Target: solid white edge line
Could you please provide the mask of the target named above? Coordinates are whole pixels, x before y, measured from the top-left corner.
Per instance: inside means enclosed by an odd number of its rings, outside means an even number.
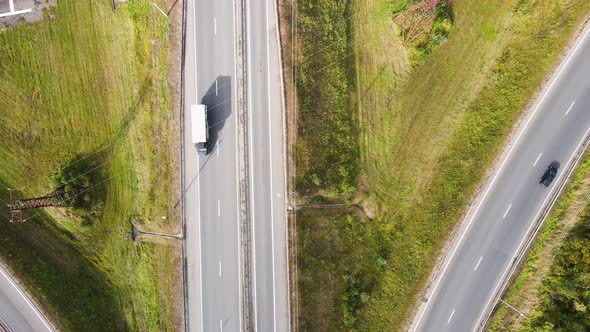
[[[584,34],[567,58],[548,87],[546,89],[541,98],[528,119],[511,147],[505,157],[481,199],[467,225],[460,237],[449,258],[437,280],[431,294],[423,308],[420,312],[418,320],[412,331],[417,331],[422,318],[428,307],[431,301],[430,300],[434,295],[443,277],[466,233],[469,229],[482,204],[485,200],[491,188],[493,187],[498,176],[502,171],[506,162],[509,158],[514,148],[518,142],[537,112],[555,83],[559,78],[564,69],[565,69],[581,45],[588,35],[590,28]]]
[[[5,272],[3,267],[0,267],[0,272],[10,283],[33,310],[49,331],[54,331],[54,330],[49,324],[46,320],[44,316],[40,313],[39,309],[34,305],[32,301],[29,297],[24,291],[12,278],[7,272]]]
[[[287,312],[286,312],[287,331],[290,331],[290,325],[289,323],[291,318],[290,305],[290,286],[288,281],[290,276],[289,267],[289,258],[288,245],[289,241],[288,224],[288,212],[286,208],[288,206],[287,179],[287,157],[286,153],[287,147],[286,138],[287,127],[285,114],[286,110],[285,95],[284,81],[282,61],[282,46],[280,40],[280,35],[278,15],[278,9],[276,6],[276,2],[273,1],[273,11],[275,19],[275,41],[277,45],[277,57],[279,60],[279,72],[280,80],[281,111],[282,135],[281,139],[282,145],[282,163],[283,179],[284,181],[282,185],[284,210],[283,213],[285,229],[284,235],[285,245],[286,279],[286,291],[287,289],[286,304]]]
[[[509,204],[509,205],[505,212],[503,216],[503,219],[505,219],[508,213],[511,208],[511,205],[513,204]]]
[[[249,146],[249,160],[250,182],[249,188],[250,192],[250,202],[254,202],[254,194],[253,185],[254,181],[253,162],[253,158],[252,123],[252,107],[251,84],[251,60],[250,25],[250,1],[246,0],[247,5],[246,8],[246,19],[247,23],[246,28],[246,33],[248,38],[246,38],[247,50],[247,58],[248,62],[247,66],[248,76],[248,127],[249,132],[248,136]],[[254,323],[254,331],[258,331],[257,324],[257,301],[256,280],[257,282],[256,273],[256,247],[255,214],[255,209],[253,203],[250,209],[252,224],[252,276],[253,280],[252,284],[253,302],[253,315],[252,319]]]
[[[200,312],[201,316],[200,323],[201,331],[204,331],[204,319],[203,296],[203,280],[202,257],[202,248],[201,225],[201,221],[200,214],[201,210],[200,191],[200,173],[198,169],[196,177],[197,185],[197,232],[197,236],[199,240],[199,263],[198,261],[200,279],[199,281],[200,285],[199,294],[200,308]],[[196,19],[196,15],[193,18],[193,44],[194,52],[195,84],[195,104],[198,104],[198,80],[197,51],[197,44],[196,42],[197,38]],[[197,166],[199,170],[200,166],[200,158],[197,154]],[[194,2],[194,12],[196,13],[196,2]]]
[[[265,0],[265,16],[267,33],[266,34],[267,40],[266,44],[267,56],[267,84],[268,120],[269,130],[268,134],[269,140],[269,159],[270,181],[269,180],[270,188],[270,196],[271,236],[271,247],[272,269],[272,290],[273,312],[273,331],[276,331],[276,302],[275,279],[275,255],[274,232],[274,203],[273,180],[273,162],[272,154],[273,156],[272,145],[272,109],[271,105],[270,66],[270,41],[269,34],[270,32],[269,25],[268,4],[269,0]]]
[[[568,114],[571,110],[575,104],[575,100],[571,103],[570,107],[569,107],[564,115],[565,116],[569,115]]]
[[[478,268],[483,258],[483,256],[481,256],[478,261],[474,268],[474,270],[475,272]]]
[[[233,94],[234,118],[236,151],[235,155],[236,167],[236,224],[237,238],[238,276],[238,293],[239,331],[243,330],[243,326],[242,294],[241,290],[242,288],[242,278],[241,245],[240,218],[240,172],[239,152],[239,138],[238,140],[239,132],[239,124],[237,112],[237,62],[238,54],[237,52],[238,46],[236,38],[237,34],[236,25],[236,2],[234,0],[232,8],[233,16],[232,24],[234,32],[233,36],[234,42],[234,79]]]
[[[553,193],[558,187],[554,186],[549,193],[538,210],[531,224],[525,233],[525,236],[522,238],[513,255],[514,255],[513,259],[517,258],[517,254],[522,246],[524,242],[527,238],[526,234],[529,234],[531,230],[535,225],[534,220],[537,220],[540,214],[544,209],[546,205],[548,200],[552,197]],[[488,301],[484,307],[482,312],[480,316],[475,325],[474,331],[479,326],[484,314],[485,314],[490,303],[494,299],[494,295],[502,284],[502,282],[511,268],[512,264],[509,263],[507,267],[504,271]],[[563,168],[567,170],[571,162],[576,156],[576,152],[578,152],[580,147],[584,142],[590,132],[590,128],[588,128],[584,135],[566,164],[567,165]],[[554,183],[559,183],[560,179],[565,173],[562,172],[558,177]],[[520,262],[521,256],[517,263]]]
[[[533,164],[533,166],[534,168],[540,159],[542,155],[542,153],[540,153]]]
[[[447,324],[449,324],[454,315],[455,311],[455,309],[453,309],[448,319]]]

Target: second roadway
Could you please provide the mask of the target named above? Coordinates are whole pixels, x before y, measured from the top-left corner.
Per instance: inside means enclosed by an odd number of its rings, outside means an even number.
[[[526,239],[531,232],[535,222],[564,178],[568,167],[572,165],[575,156],[590,131],[590,79],[587,74],[590,70],[590,28],[586,28],[547,87],[542,91],[540,99],[535,103],[524,125],[476,207],[462,228],[439,275],[434,281],[426,302],[422,304],[412,327],[412,331],[477,331],[493,306],[493,301]],[[547,189],[539,183],[542,175],[552,161],[558,161],[561,165],[556,178]]]

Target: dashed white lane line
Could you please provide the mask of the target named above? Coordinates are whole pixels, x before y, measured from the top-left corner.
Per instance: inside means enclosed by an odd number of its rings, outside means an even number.
[[[219,143],[221,142],[218,142],[216,150],[216,157],[219,157],[220,151],[220,145]]]
[[[573,101],[571,105],[569,107],[564,115],[564,116],[568,116],[567,115],[572,109],[575,104],[575,101]]]
[[[476,271],[480,264],[483,258],[483,256],[481,256],[478,261],[474,268],[474,271]]]
[[[480,200],[466,226],[459,238],[454,248],[444,266],[430,293],[432,295],[436,294],[439,285],[460,244],[461,244],[466,233],[469,229],[478,213],[481,206],[487,197],[488,193],[494,185],[500,173],[503,169],[515,146],[517,146],[521,137],[527,130],[529,124],[543,104],[545,99],[561,75],[564,70],[568,65],[590,32],[589,28],[579,40],[562,65],[558,69],[557,74],[554,76],[549,85],[544,91],[528,119],[519,133],[516,138],[513,145],[511,146],[487,188],[484,192]],[[431,295],[423,307],[419,312],[416,322],[411,330],[413,332],[417,331],[426,311],[427,311],[433,297]],[[481,315],[478,320],[478,325],[481,320],[489,304],[494,298],[490,297]],[[505,274],[509,271],[510,265],[503,274],[500,280],[503,280]],[[501,283],[499,282],[496,286],[494,293]],[[532,222],[529,228],[535,224]],[[525,236],[521,241],[526,240]],[[521,243],[518,248],[523,244]]]
[[[219,261],[219,274],[220,278],[222,274],[221,265],[221,261]]]
[[[215,95],[218,96],[218,81],[216,78],[215,83]]]
[[[214,17],[214,35],[216,35],[217,31],[216,17],[215,19]]]
[[[451,321],[455,312],[455,309],[453,309],[448,319],[447,323],[448,325]]]
[[[541,156],[542,156],[542,153],[540,153],[533,164],[533,167],[535,167],[538,162],[539,161]]]
[[[221,319],[219,322],[219,326],[220,332],[224,331],[223,330],[223,323]]]
[[[218,216],[220,216],[220,200],[218,200],[217,204],[217,208]]]
[[[509,205],[503,216],[503,219],[505,219],[505,217],[506,217],[508,213],[511,208],[511,204],[509,204]]]

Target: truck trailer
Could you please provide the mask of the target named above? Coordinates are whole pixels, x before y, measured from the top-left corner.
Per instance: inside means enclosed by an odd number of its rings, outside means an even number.
[[[199,104],[197,105],[192,105],[191,110],[192,142],[197,150],[198,155],[202,156],[206,156],[208,153],[208,130],[207,113],[207,109],[206,105]]]

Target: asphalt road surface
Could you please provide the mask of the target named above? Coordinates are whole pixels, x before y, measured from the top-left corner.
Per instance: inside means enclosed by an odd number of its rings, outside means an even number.
[[[253,261],[252,286],[255,331],[289,331],[288,282],[285,192],[282,96],[277,31],[276,9],[274,0],[247,0],[248,80],[250,159],[249,163],[250,179],[250,212],[252,239],[251,246]]]
[[[21,289],[5,270],[0,267],[0,327],[7,327],[13,331],[34,331],[36,332],[53,331],[49,324],[38,310]]]
[[[412,331],[470,331],[478,329],[485,313],[491,309],[493,296],[504,279],[516,253],[531,230],[534,221],[548,201],[551,194],[563,178],[564,172],[590,128],[590,47],[589,28],[585,30],[541,95],[521,132],[502,163],[471,217],[461,230],[449,257],[443,265],[441,274],[434,282],[429,298],[421,307],[412,327]],[[556,178],[548,189],[539,184],[540,178],[552,161],[560,162],[561,167]]]
[[[185,215],[186,228],[185,249],[187,267],[188,299],[188,330],[193,331],[241,331],[240,307],[240,261],[238,227],[238,174],[237,125],[235,93],[234,5],[232,0],[188,1],[186,29],[185,78],[184,163]],[[208,106],[209,138],[209,156],[199,157],[191,141],[190,105],[202,103]]]
[[[242,285],[239,226],[239,198],[238,119],[236,112],[236,64],[243,59],[237,59],[235,30],[240,28],[241,22],[235,22],[234,1],[228,0],[211,1],[189,1],[187,12],[187,32],[185,62],[184,176],[186,236],[185,240],[188,292],[188,326],[190,331],[244,331],[241,318]],[[257,331],[287,331],[289,327],[284,166],[283,129],[279,58],[275,6],[272,0],[246,2],[247,15],[248,105],[249,183],[248,191],[250,202],[252,282],[251,289],[254,313],[253,322]],[[207,157],[198,157],[190,139],[190,105],[202,103],[209,107],[210,153]]]

